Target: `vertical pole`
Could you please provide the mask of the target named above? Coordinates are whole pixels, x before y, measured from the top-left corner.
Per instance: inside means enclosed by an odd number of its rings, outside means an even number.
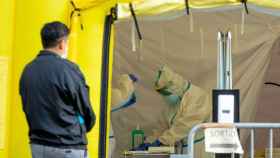
[[[250,158],[254,158],[254,151],[255,153],[254,149],[255,144],[254,135],[255,137],[254,133],[255,135],[254,131],[255,133],[254,129],[251,129],[251,134],[250,135],[251,139],[250,148]]]
[[[232,44],[231,45],[232,39],[232,37],[231,32],[224,33],[222,32],[218,32],[218,38],[217,36],[218,44],[218,52],[217,71],[217,89],[221,90],[230,91],[231,91],[233,87],[232,84],[232,54],[231,50]],[[238,157],[241,155],[235,154],[215,154],[215,158],[223,158]],[[219,116],[218,112],[215,117],[217,117],[217,122],[222,123],[223,121],[224,120],[219,120],[218,116]],[[218,107],[223,105],[218,105],[217,109],[213,108],[213,113],[216,113],[216,110],[224,107]],[[234,120],[238,119],[235,114],[236,114],[236,107],[234,107],[235,112],[234,110],[233,113],[235,118]]]
[[[224,71],[224,60],[223,60],[224,58],[223,51],[224,53],[223,48],[223,34],[222,32],[218,32],[218,39],[217,37],[218,45],[218,53],[217,70],[217,88],[219,89],[223,89],[224,87],[224,77],[223,73],[224,75],[223,69]]]
[[[191,133],[191,131],[189,136],[188,143],[188,154],[189,158],[194,158],[194,146],[195,132]]]
[[[270,129],[269,132],[269,158],[273,158],[273,129]]]
[[[229,92],[229,93],[233,92],[232,87],[233,89],[232,80],[232,54],[231,50],[232,44],[231,45],[232,39],[232,37],[231,32],[224,33],[222,32],[218,32],[218,38],[217,36],[218,45],[217,43],[218,48],[217,71],[217,87],[218,91],[225,92]],[[220,120],[219,117],[219,109],[222,108],[222,109],[225,107],[219,107],[224,105],[215,104],[218,102],[214,103],[213,113],[214,115],[213,120],[219,122],[217,123],[221,123],[225,121],[224,120]],[[238,157],[241,155],[237,154],[215,154],[215,158],[223,158]],[[234,120],[239,120],[238,114],[239,115],[238,107],[234,105],[233,109],[231,110],[234,118]],[[237,95],[234,102],[238,102],[240,101]],[[213,94],[214,99],[212,100],[218,100]]]
[[[222,65],[223,63],[222,71],[223,79],[222,77],[223,82],[222,80],[223,85],[222,89],[226,89],[226,61],[227,63],[226,58],[226,53],[227,55],[226,50],[226,44],[227,46],[226,39],[226,35],[227,34],[223,33],[222,38]]]
[[[221,36],[221,32],[218,32],[217,41],[217,52],[218,50],[217,57],[217,89],[221,89],[221,85],[220,81],[221,83],[220,79],[221,81],[220,76],[220,70],[221,68],[220,59],[221,45],[220,47]]]
[[[232,89],[232,61],[231,44],[231,32],[227,32],[225,41],[226,45],[225,43],[225,49],[226,49],[225,51],[226,55],[225,53],[226,58],[225,61],[226,59],[225,77],[226,87],[224,88],[228,89]]]
[[[109,75],[109,64],[110,48],[111,32],[113,21],[114,23],[113,15],[107,15],[105,19],[103,41],[103,47],[102,62],[101,87],[100,106],[100,120],[99,143],[99,158],[105,158],[107,157],[106,153],[107,149],[107,126],[108,118],[107,114],[108,110],[108,95]]]

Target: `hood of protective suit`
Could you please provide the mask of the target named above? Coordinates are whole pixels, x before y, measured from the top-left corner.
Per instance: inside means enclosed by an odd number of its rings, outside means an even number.
[[[175,95],[180,97],[181,99],[184,94],[190,87],[190,82],[186,80],[181,76],[175,72],[170,68],[167,66],[162,66],[158,72],[157,73],[155,84],[155,89],[161,94],[165,96]]]
[[[135,90],[133,81],[128,74],[123,74],[125,75],[121,75],[118,79],[116,87],[112,89],[112,98],[111,102],[112,108],[114,108],[125,102],[130,99],[133,94]]]

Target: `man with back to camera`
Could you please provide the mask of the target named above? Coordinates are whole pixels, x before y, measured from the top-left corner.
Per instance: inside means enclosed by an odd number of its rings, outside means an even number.
[[[92,109],[89,98],[89,88],[87,85],[83,75],[78,66],[66,59],[67,55],[67,49],[68,45],[67,41],[69,33],[69,30],[65,24],[56,21],[44,25],[41,31],[41,36],[42,44],[44,49],[38,54],[36,58],[25,67],[20,80],[20,93],[23,105],[23,109],[29,126],[29,135],[32,153],[32,158],[87,158],[87,142],[86,133],[92,129],[95,123],[95,115]]]

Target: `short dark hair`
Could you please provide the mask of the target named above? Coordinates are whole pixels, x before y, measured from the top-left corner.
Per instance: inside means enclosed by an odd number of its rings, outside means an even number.
[[[68,36],[70,32],[69,28],[64,24],[58,21],[53,21],[55,22],[46,23],[41,30],[41,39],[43,47],[44,48],[51,48],[57,46],[59,43],[61,38],[65,37],[69,37]]]

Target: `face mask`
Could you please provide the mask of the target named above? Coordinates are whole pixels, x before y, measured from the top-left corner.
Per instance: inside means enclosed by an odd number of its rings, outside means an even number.
[[[62,41],[64,44],[65,48],[63,54],[60,56],[64,59],[66,59],[68,56],[68,44],[67,39],[63,39],[63,41]]]
[[[66,53],[61,56],[64,60],[65,59],[68,57],[68,54]]]
[[[166,101],[169,105],[174,106],[179,104],[181,99],[180,98],[178,95],[170,94],[172,95],[164,96],[164,97]]]
[[[68,47],[66,47],[64,52],[61,57],[64,59],[66,59],[68,56]]]

